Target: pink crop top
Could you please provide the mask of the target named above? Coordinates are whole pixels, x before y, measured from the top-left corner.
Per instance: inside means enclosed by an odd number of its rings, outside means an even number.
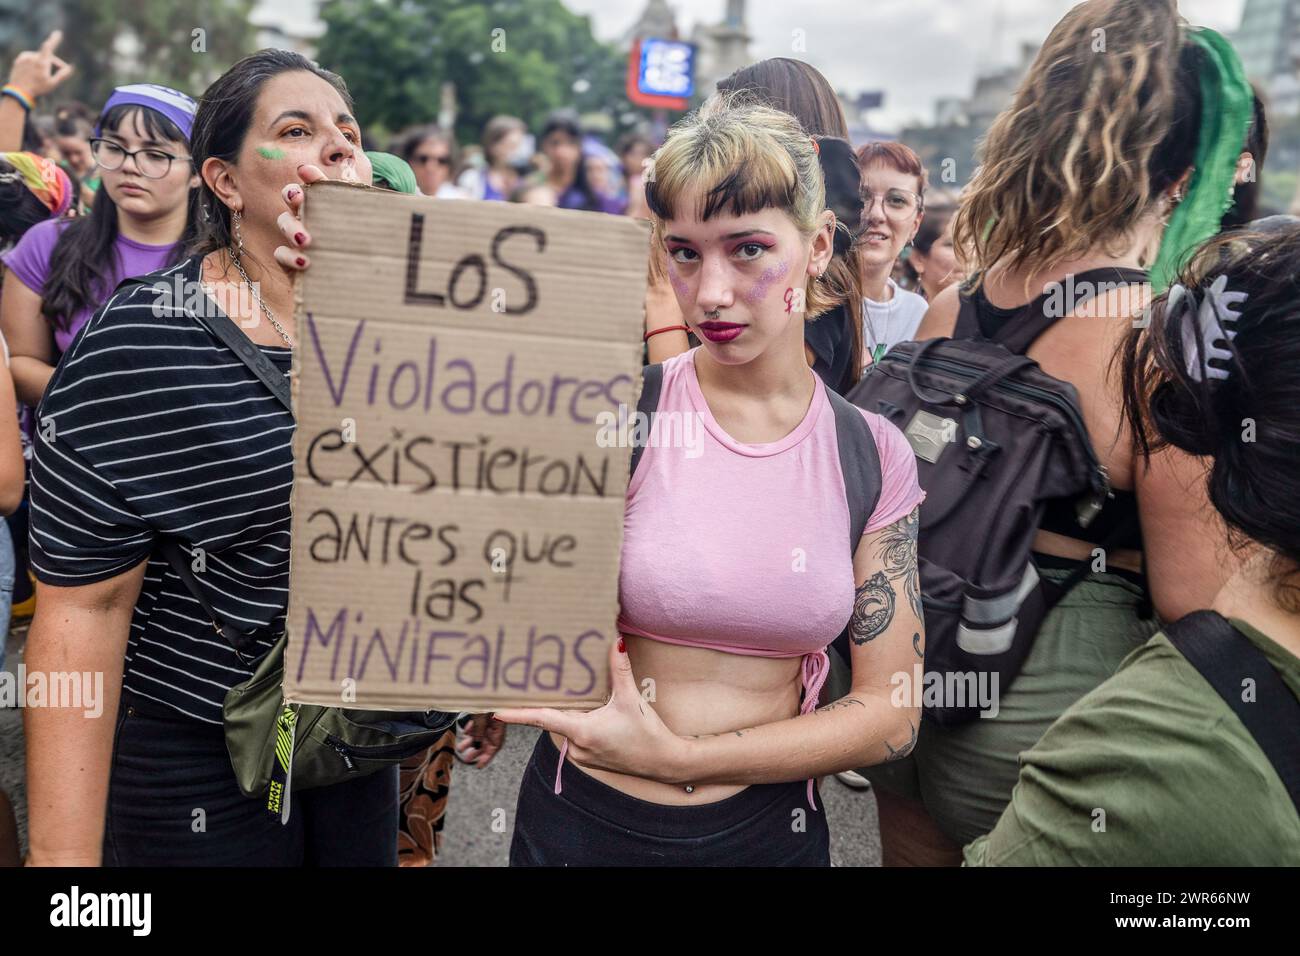
[[[746,444],[733,440],[716,422],[700,389],[694,362],[696,349],[666,360],[653,432],[627,491],[620,576],[620,631],[650,639],[751,656],[802,657],[803,714],[813,711],[830,667],[826,647],[841,633],[852,614],[855,589],[847,501],[839,457],[834,413],[820,381],[803,421],[785,438],[767,444]],[[903,518],[923,501],[913,452],[900,430],[880,416],[863,411],[878,449],[882,473],[881,494],[864,532],[873,533]],[[563,751],[558,764],[555,791],[559,793]],[[808,781],[809,801],[815,810],[812,779]]]

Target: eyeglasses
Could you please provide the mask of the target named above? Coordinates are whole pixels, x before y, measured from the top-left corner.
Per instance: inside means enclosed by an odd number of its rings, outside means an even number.
[[[114,171],[123,166],[127,158],[134,157],[137,170],[142,176],[152,179],[161,179],[166,177],[170,171],[172,162],[178,160],[191,160],[189,156],[176,156],[157,149],[147,149],[128,151],[112,141],[101,139],[91,139],[91,149],[97,163],[103,170]]]
[[[447,155],[439,155],[435,156],[427,155],[414,156],[414,161],[417,165],[424,166],[435,162],[446,167],[451,167],[451,158]]]
[[[914,216],[922,207],[922,199],[918,194],[901,188],[892,188],[882,193],[876,193],[868,189],[860,193],[864,205],[862,218],[866,219],[872,210],[878,198],[881,200],[885,216],[893,221],[904,221]]]

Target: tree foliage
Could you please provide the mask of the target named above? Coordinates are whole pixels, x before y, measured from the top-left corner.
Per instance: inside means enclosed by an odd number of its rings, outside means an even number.
[[[248,20],[255,0],[73,0],[64,0],[63,39],[58,54],[76,66],[76,72],[59,92],[59,98],[75,98],[98,110],[115,86],[139,82],[159,83],[182,90],[197,99],[209,83],[234,62],[254,49],[256,30]]]
[[[444,82],[455,85],[456,133],[462,141],[476,141],[485,121],[499,112],[517,115],[535,129],[549,110],[569,105],[581,112],[606,112],[618,108],[611,125],[619,127],[628,107],[623,90],[625,54],[594,39],[588,18],[571,13],[559,0],[326,0],[320,11],[328,30],[320,43],[318,55],[321,65],[341,74],[347,82],[366,126],[392,132],[412,124],[437,120]]]

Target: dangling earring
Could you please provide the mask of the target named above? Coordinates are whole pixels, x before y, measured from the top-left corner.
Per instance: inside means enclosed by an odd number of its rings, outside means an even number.
[[[237,263],[242,261],[242,256],[244,249],[241,226],[242,218],[242,213],[238,210],[232,211],[232,231],[237,244],[237,249],[231,252]]]

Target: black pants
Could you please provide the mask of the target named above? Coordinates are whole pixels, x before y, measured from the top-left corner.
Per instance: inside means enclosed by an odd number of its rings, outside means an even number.
[[[116,729],[103,858],[105,866],[395,866],[397,861],[398,767],[332,786],[291,793],[291,819],[284,826],[264,811],[262,801],[245,797],[237,785],[225,744],[223,728],[190,719],[124,691]]]
[[[731,797],[713,803],[686,807],[666,806],[641,800],[611,788],[566,762],[559,796],[553,790],[559,752],[546,732],[541,734],[525,772],[518,800],[510,866],[830,866],[829,833],[823,810],[809,808],[805,782],[753,785]]]

